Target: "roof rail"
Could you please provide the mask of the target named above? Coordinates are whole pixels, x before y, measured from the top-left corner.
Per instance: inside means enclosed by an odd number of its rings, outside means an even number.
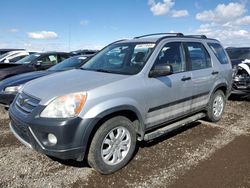
[[[184,36],[197,38],[207,39],[206,35],[186,35]]]
[[[140,38],[152,36],[161,35],[168,35],[181,36],[185,36],[181,33],[152,33],[154,34],[149,34],[136,37],[133,38],[135,39],[139,39]]]

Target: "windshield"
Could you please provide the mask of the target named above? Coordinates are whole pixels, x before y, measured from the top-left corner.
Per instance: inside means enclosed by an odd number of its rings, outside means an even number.
[[[226,49],[227,52],[231,60],[232,59],[250,59],[250,48],[236,48],[234,49]]]
[[[54,71],[63,71],[73,69],[80,66],[85,60],[86,62],[87,57],[81,56],[76,56],[78,57],[73,57],[69,58],[54,66],[47,70]]]
[[[87,63],[82,66],[82,69],[86,70],[103,72],[121,74],[132,75],[136,74],[140,72],[144,66],[147,60],[151,54],[155,45],[155,43],[120,43],[118,44],[114,44],[107,47],[100,52],[88,61]]]
[[[33,54],[28,56],[27,56],[16,62],[14,63],[17,64],[27,64],[34,60],[40,56],[40,54]]]

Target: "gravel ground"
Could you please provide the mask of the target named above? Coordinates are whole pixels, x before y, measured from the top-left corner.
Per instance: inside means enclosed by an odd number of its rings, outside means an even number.
[[[125,168],[114,174],[106,176],[100,175],[92,169],[84,162],[81,163],[73,161],[61,161],[50,158],[26,147],[19,142],[11,133],[8,126],[9,121],[7,113],[2,109],[0,109],[0,146],[1,150],[0,155],[0,187],[250,187],[250,165],[249,160],[250,150],[245,149],[250,146],[250,115],[249,111],[250,105],[250,101],[238,100],[233,99],[228,102],[225,114],[220,122],[215,124],[204,121],[197,122],[177,131],[149,142],[140,143],[133,159]]]

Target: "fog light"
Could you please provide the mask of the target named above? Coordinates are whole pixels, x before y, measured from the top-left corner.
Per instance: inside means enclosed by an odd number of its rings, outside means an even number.
[[[48,141],[52,144],[54,145],[57,144],[57,139],[55,135],[51,133],[49,133],[48,136]]]

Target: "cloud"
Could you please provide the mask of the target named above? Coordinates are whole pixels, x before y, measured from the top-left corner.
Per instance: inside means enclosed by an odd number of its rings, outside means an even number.
[[[186,10],[173,10],[172,13],[172,17],[178,18],[179,17],[185,17],[189,15],[188,11]]]
[[[40,31],[36,32],[28,32],[27,34],[29,38],[36,39],[50,39],[57,38],[58,36],[58,34],[52,31]]]
[[[171,0],[163,0],[163,2],[160,2],[156,3],[155,0],[149,0],[148,3],[150,5],[150,9],[153,14],[153,15],[157,16],[161,16],[162,15],[167,14],[174,5],[175,3]]]
[[[207,10],[200,13],[196,14],[196,19],[206,22],[213,22],[220,23],[227,22],[240,17],[246,12],[245,6],[244,4],[236,3],[232,3],[232,2],[226,5],[224,4],[218,4],[216,8],[213,10]]]
[[[18,29],[14,28],[12,28],[8,30],[8,32],[13,33],[19,32],[18,31]]]
[[[250,25],[250,16],[246,16],[241,18],[240,18],[236,20],[236,23],[239,25]]]
[[[196,19],[197,19],[203,22],[200,26],[196,31],[197,33],[207,35],[208,37],[215,38],[221,41],[224,46],[249,46],[250,42],[250,36],[249,27],[245,27],[250,24],[250,16],[245,14],[247,13],[246,4],[242,3],[229,3],[227,4],[219,4],[212,10],[206,10],[196,15]]]
[[[80,25],[85,26],[89,24],[89,21],[87,20],[81,20],[80,23]]]

